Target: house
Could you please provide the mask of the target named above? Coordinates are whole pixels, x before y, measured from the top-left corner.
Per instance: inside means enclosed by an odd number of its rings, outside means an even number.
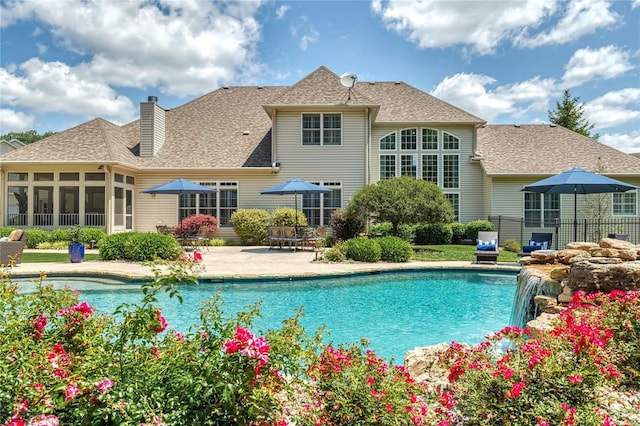
[[[0,140],[0,156],[7,153],[22,147],[26,145],[26,144],[14,138],[14,139],[9,140],[5,140],[5,139]]]
[[[332,193],[302,197],[302,208],[312,225],[328,224],[332,210],[346,206],[354,192],[364,185],[394,176],[407,175],[433,182],[440,186],[453,205],[460,222],[497,215],[573,218],[573,198],[567,196],[545,201],[541,195],[526,195],[519,190],[525,185],[575,166],[591,170],[602,164],[609,176],[640,186],[640,160],[558,126],[543,125],[488,125],[484,120],[402,82],[355,82],[351,88],[342,84],[339,76],[322,66],[291,86],[223,87],[176,108],[166,111],[154,95],[140,104],[140,119],[121,126],[97,118],[0,157],[0,225],[47,228],[81,225],[102,227],[109,233],[131,230],[152,232],[159,223],[171,225],[194,213],[212,214],[220,220],[219,238],[236,237],[228,221],[236,209],[293,206],[293,197],[260,195],[261,190],[295,177],[329,187]],[[181,177],[218,189],[216,195],[182,196],[144,194],[142,190]],[[638,218],[638,196],[635,192],[611,199],[622,216]],[[529,221],[527,231],[538,231],[544,224]]]

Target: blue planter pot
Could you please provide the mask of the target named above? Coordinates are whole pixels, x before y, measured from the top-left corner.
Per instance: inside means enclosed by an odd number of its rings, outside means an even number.
[[[71,244],[68,246],[68,250],[70,261],[73,263],[79,263],[83,260],[85,252],[85,248],[84,244],[80,243],[74,243],[76,244]]]

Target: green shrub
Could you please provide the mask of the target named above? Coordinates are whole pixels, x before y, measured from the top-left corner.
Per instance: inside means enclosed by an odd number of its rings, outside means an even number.
[[[216,247],[227,246],[232,246],[234,245],[233,241],[229,239],[218,238],[214,238],[210,240],[209,245],[212,246]]]
[[[45,242],[38,244],[36,248],[42,250],[44,250],[51,249],[53,245],[51,242]]]
[[[101,243],[99,250],[101,258],[105,260],[119,260],[126,259],[126,255],[125,246],[128,240],[135,236],[135,232],[126,232],[122,233],[117,233],[106,236]]]
[[[267,226],[269,225],[270,215],[268,211],[261,209],[240,209],[232,213],[230,220],[230,222],[236,234],[240,237],[242,244],[247,245],[260,245],[266,240],[267,234]]]
[[[30,228],[26,229],[27,235],[26,247],[32,249],[36,248],[40,244],[45,242],[49,242],[49,232],[38,228]]]
[[[66,250],[68,247],[68,243],[64,241],[56,241],[52,243],[51,244],[51,249],[60,250]]]
[[[409,242],[399,237],[388,236],[374,240],[380,245],[381,251],[381,260],[391,262],[406,262],[410,260],[413,255],[413,250]]]
[[[102,229],[98,228],[81,228],[81,241],[90,248],[91,246],[91,241],[94,241],[93,246],[95,248],[99,248],[101,241],[106,237],[106,233]]]
[[[172,236],[155,232],[150,232],[146,233],[137,233],[125,242],[125,253],[126,259],[137,261],[150,261],[157,258],[166,260],[175,259],[183,250],[179,243]]]
[[[364,237],[358,237],[345,241],[345,253],[347,258],[357,261],[373,263],[381,260],[381,250],[380,246],[375,239],[372,239]]]
[[[368,235],[372,237],[376,237],[393,236],[393,228],[391,222],[384,222],[374,225],[370,226],[368,230]]]
[[[0,228],[0,238],[4,237],[8,237],[12,231],[13,233],[13,231],[18,228],[7,227],[3,228]]]
[[[459,222],[454,222],[449,224],[451,228],[452,233],[452,237],[451,239],[452,243],[456,244],[461,242],[465,238],[466,226],[463,224]]]
[[[509,239],[504,242],[504,248],[505,250],[510,252],[519,253],[521,249],[521,246],[519,242],[514,239]]]
[[[68,230],[63,228],[58,228],[49,232],[49,242],[53,243],[61,241],[66,242],[69,240],[68,237]]]
[[[345,248],[344,243],[338,243],[324,251],[323,255],[323,259],[329,262],[342,262],[346,260]]]
[[[337,209],[333,211],[330,222],[330,226],[332,229],[334,238],[340,241],[344,241],[358,236],[365,228],[365,223],[363,219],[354,214],[348,215],[345,209]]]
[[[470,222],[466,226],[465,237],[475,242],[477,240],[479,231],[495,231],[495,227],[494,224],[487,220],[482,220],[478,219]]]
[[[416,226],[415,233],[415,239],[414,241],[416,245],[437,245],[450,244],[452,240],[452,231],[449,224],[421,224]]]
[[[303,212],[297,210],[292,208],[286,207],[281,207],[274,210],[271,216],[271,226],[285,226],[289,227],[294,226],[303,227],[307,227],[308,225],[307,219]],[[295,220],[297,215],[297,221]]]

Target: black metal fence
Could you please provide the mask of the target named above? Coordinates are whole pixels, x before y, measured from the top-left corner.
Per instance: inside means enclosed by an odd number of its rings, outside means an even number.
[[[488,220],[494,224],[499,234],[500,244],[509,239],[514,239],[523,244],[527,244],[533,232],[545,232],[553,234],[553,244],[554,249],[563,248],[568,243],[574,241],[599,242],[603,238],[613,234],[624,237],[634,244],[640,243],[640,218],[612,218],[596,220],[592,219],[578,219],[576,223],[572,220],[564,220],[558,219],[543,223],[541,227],[535,227],[525,226],[524,218],[500,216],[489,216]],[[574,239],[574,230],[576,235]]]

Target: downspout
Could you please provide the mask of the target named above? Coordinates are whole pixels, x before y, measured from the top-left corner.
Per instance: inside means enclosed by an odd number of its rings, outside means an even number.
[[[5,188],[5,184],[4,173],[0,166],[0,194],[7,194],[7,197],[2,196],[0,199],[5,200],[0,203],[0,218],[1,216],[0,224],[2,227],[6,226],[5,222],[6,218],[5,209],[8,202],[8,188]]]
[[[370,157],[371,153],[370,128],[370,110],[367,106],[365,110],[366,111],[365,136],[365,185],[371,184],[370,173],[370,167],[371,161]]]

